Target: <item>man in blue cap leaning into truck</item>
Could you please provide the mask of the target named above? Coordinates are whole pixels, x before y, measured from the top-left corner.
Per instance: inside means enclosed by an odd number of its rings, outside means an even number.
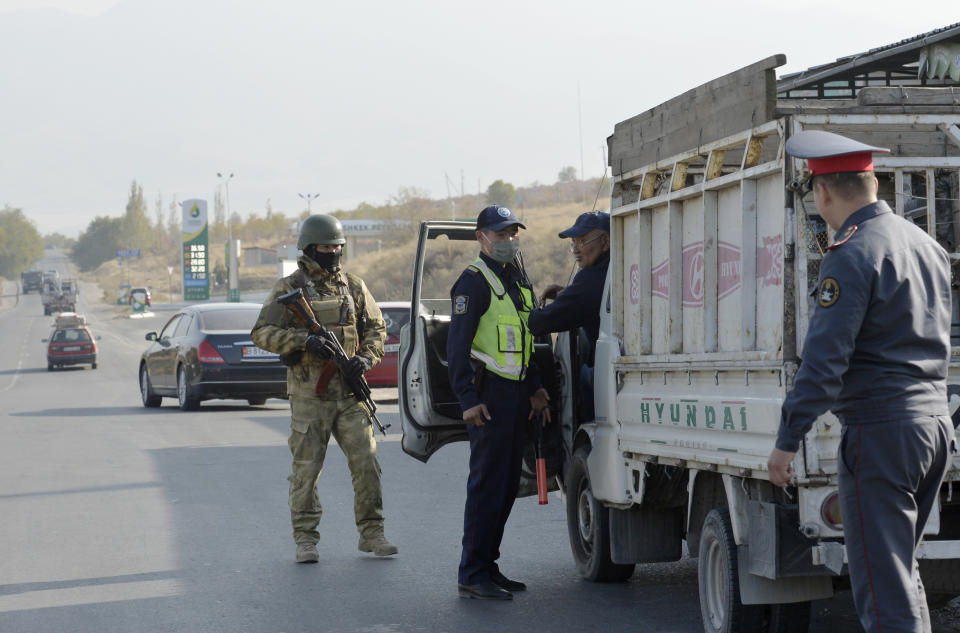
[[[551,304],[533,310],[529,317],[530,330],[536,336],[552,332],[560,332],[582,328],[589,343],[587,357],[580,359],[581,418],[588,421],[593,419],[592,377],[594,360],[593,355],[599,331],[602,295],[610,259],[610,215],[604,212],[593,211],[580,214],[573,226],[559,233],[559,238],[570,239],[569,247],[580,269],[566,288],[556,285],[548,286],[541,295],[541,305],[551,299],[555,299]]]

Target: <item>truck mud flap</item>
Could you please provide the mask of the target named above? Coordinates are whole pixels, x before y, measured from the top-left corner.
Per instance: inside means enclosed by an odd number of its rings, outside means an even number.
[[[635,506],[625,510],[609,508],[610,552],[612,562],[619,564],[666,562],[679,560],[682,555],[683,507],[657,507]]]
[[[752,500],[747,504],[749,529],[746,565],[742,569],[748,570],[750,574],[770,579],[775,579],[787,577],[832,575],[825,567],[813,565],[812,550],[818,543],[802,535],[799,530],[799,511],[797,506],[769,503]]]

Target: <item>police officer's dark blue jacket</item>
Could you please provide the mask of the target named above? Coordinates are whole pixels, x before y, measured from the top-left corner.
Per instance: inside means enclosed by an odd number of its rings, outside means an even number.
[[[480,395],[473,383],[474,366],[470,359],[471,347],[481,316],[489,309],[491,290],[482,274],[469,266],[461,275],[451,289],[451,297],[454,307],[447,340],[447,360],[451,386],[464,411],[481,403]],[[523,283],[519,269],[513,264],[502,265],[481,252],[480,257],[501,280],[508,294],[518,308],[522,307],[522,300],[517,283]],[[536,363],[531,363],[523,382],[530,396],[542,386]],[[496,375],[488,373],[495,380]]]
[[[891,212],[888,205],[881,201],[865,206],[851,215],[836,233],[836,242],[822,259],[814,315],[803,348],[801,365],[795,378],[794,388],[784,401],[776,448],[794,453],[817,417],[830,408],[843,424],[859,424],[924,416],[948,415],[946,380],[950,351],[951,293],[948,254],[923,230]]]
[[[529,316],[529,328],[534,335],[566,331],[580,327],[584,327],[591,343],[595,344],[599,334],[600,310],[604,285],[610,259],[609,251],[604,251],[593,264],[578,271],[570,285],[563,289],[552,303],[543,308],[534,309]]]

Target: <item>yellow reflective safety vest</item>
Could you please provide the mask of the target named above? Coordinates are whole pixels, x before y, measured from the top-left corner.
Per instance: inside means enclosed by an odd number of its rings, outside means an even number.
[[[471,357],[483,362],[487,370],[504,378],[519,381],[524,379],[533,355],[533,337],[528,328],[527,321],[534,304],[532,290],[521,285],[520,290],[523,306],[518,310],[498,275],[490,269],[482,259],[478,258],[469,266],[482,274],[491,290],[491,298],[489,308],[481,315],[471,347]]]

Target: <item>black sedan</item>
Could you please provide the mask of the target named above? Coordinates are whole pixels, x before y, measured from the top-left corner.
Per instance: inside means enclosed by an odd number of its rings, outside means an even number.
[[[286,398],[286,369],[276,354],[258,348],[250,339],[250,332],[262,306],[252,303],[211,303],[184,307],[167,322],[159,333],[150,332],[144,337],[153,344],[142,354],[139,370],[139,378],[142,401],[145,407],[159,407],[163,396],[177,397],[181,410],[197,410],[201,401],[212,399],[243,399],[252,405],[262,405],[269,398]]]

